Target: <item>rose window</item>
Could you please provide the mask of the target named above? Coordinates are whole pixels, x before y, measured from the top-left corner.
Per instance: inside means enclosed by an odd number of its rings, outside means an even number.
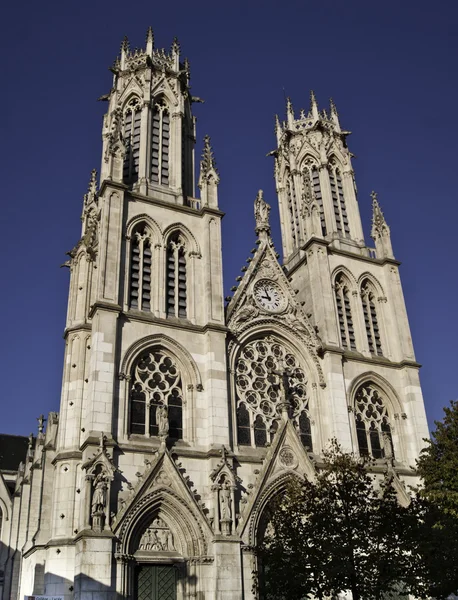
[[[239,445],[265,446],[271,442],[279,424],[283,404],[287,403],[290,417],[293,421],[304,445],[312,451],[312,444],[310,422],[308,411],[307,382],[305,374],[295,356],[277,341],[269,337],[251,342],[242,349],[236,364],[235,378],[237,398],[237,423],[238,441]]]
[[[358,443],[360,455],[365,456],[371,455],[374,458],[380,458],[394,456],[394,452],[390,422],[388,412],[385,404],[378,390],[372,384],[365,384],[357,390],[355,397],[355,418]]]
[[[180,440],[183,436],[182,413],[183,398],[181,374],[174,360],[161,350],[150,350],[142,354],[134,365],[131,381],[130,410],[130,433],[135,434],[142,434],[149,437],[158,435],[157,410],[159,406],[166,406],[169,426],[169,437]]]

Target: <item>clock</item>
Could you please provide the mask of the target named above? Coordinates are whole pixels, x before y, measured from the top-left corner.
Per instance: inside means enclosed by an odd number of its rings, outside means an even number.
[[[254,298],[257,304],[263,309],[270,312],[280,312],[286,308],[287,299],[281,287],[276,283],[270,280],[262,279],[256,282],[253,289]]]

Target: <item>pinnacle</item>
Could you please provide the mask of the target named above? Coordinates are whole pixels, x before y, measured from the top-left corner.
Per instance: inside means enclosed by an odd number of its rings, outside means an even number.
[[[330,108],[331,114],[334,114],[338,116],[338,112],[335,104],[333,98],[330,98]]]
[[[151,26],[149,26],[147,30],[146,39],[147,43],[149,41],[153,41],[154,39],[154,35],[153,30]]]
[[[201,165],[201,170],[206,173],[212,169],[216,170],[216,164],[212,150],[210,137],[207,134],[204,138],[204,145],[202,154]]]
[[[130,44],[129,46],[129,41],[127,36],[126,35],[123,39],[121,46],[121,52],[126,52],[126,54],[129,50]]]
[[[177,53],[179,53],[180,49],[180,45],[177,37],[174,37],[172,45],[172,52]]]

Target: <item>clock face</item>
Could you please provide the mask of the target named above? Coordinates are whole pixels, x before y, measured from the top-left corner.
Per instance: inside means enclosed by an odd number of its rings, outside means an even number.
[[[263,279],[256,282],[254,286],[253,292],[255,300],[259,306],[268,311],[273,312],[281,312],[286,306],[286,298],[283,291],[279,285],[272,281]]]

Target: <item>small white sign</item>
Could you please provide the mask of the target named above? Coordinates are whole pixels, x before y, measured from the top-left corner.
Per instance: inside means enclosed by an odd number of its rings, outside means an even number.
[[[35,596],[24,596],[24,600],[64,600],[64,596],[50,596],[39,595]]]

